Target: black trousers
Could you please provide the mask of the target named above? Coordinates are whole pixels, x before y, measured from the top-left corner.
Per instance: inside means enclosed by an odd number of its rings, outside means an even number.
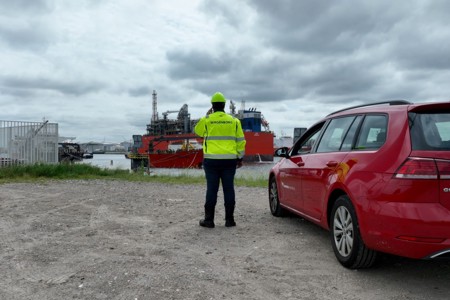
[[[217,202],[217,198],[220,182],[222,183],[223,192],[224,196],[224,203],[225,207],[235,207],[235,200],[234,179],[236,171],[237,159],[203,159],[203,170],[204,168],[207,184],[206,198],[205,205],[205,209],[213,209]]]

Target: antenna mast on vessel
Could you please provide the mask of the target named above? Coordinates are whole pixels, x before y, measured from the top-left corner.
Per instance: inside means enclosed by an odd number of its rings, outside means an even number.
[[[157,94],[155,90],[153,90],[152,96],[152,108],[153,112],[152,113],[152,117],[151,121],[153,122],[158,120],[157,103]]]
[[[241,103],[241,110],[244,111],[245,109],[245,100],[242,100]]]

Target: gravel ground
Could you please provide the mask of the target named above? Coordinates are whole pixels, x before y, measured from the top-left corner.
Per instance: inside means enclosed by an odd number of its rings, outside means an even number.
[[[237,187],[236,228],[225,228],[222,194],[216,212],[216,228],[210,229],[197,226],[203,212],[204,187],[188,185],[93,180],[89,181],[54,181],[42,183],[17,183],[0,185],[0,299],[177,299],[413,299],[450,299],[450,261],[419,261],[384,255],[373,269],[355,271],[344,269],[335,259],[326,231],[300,218],[295,217],[275,218],[269,213],[267,189]]]

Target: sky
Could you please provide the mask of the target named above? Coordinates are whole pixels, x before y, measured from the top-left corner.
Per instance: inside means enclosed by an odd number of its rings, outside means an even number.
[[[0,0],[0,120],[58,123],[60,136],[76,137],[77,142],[115,142],[130,141],[133,134],[144,134],[152,115],[152,91],[157,92],[159,117],[165,111],[177,111],[186,103],[192,119],[203,117],[209,108],[212,93],[220,91],[239,108],[255,108],[261,111],[275,135],[293,135],[294,127],[309,127],[321,118],[332,112],[349,106],[401,98],[413,102],[450,101],[450,2],[443,0],[412,0],[406,1],[378,0],[342,0],[338,1],[296,0],[243,0],[239,1],[211,0]]]

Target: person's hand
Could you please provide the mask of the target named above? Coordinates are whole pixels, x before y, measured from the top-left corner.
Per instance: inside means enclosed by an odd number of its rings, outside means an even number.
[[[236,168],[240,168],[244,165],[243,164],[242,160],[238,160],[237,163],[237,164]]]
[[[213,113],[213,108],[212,107],[207,111],[206,115],[208,115],[212,113]]]

